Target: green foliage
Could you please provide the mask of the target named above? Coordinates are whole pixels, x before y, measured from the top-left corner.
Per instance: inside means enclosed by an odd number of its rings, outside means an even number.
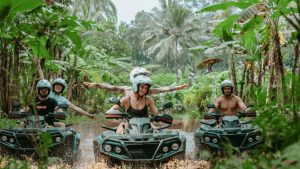
[[[300,168],[300,140],[298,140],[298,141],[293,144],[292,144],[283,150],[276,159],[272,163],[273,168],[291,169],[296,169]]]
[[[202,116],[207,110],[206,108],[208,103],[212,103],[213,102],[212,99],[213,90],[208,86],[201,86],[201,88],[199,84],[199,86],[193,86],[193,89],[191,89],[190,94],[187,94],[183,96],[183,103],[185,107],[187,107],[188,112],[191,113],[195,118],[195,105],[197,109],[197,114]]]
[[[43,0],[1,0],[0,5],[0,22],[6,18],[7,21],[12,23],[18,13],[22,13],[25,12],[30,11],[45,4]]]
[[[242,1],[244,2],[237,2],[229,1],[227,2],[220,3],[213,5],[211,5],[202,9],[196,12],[214,12],[218,10],[225,10],[229,8],[234,6],[240,8],[240,9],[244,9],[251,5],[253,3],[246,2]]]
[[[192,116],[190,117],[200,117],[207,111],[208,111],[206,107],[208,103],[214,103],[215,100],[221,92],[219,86],[222,80],[227,79],[228,79],[228,73],[229,72],[226,71],[222,72],[213,72],[203,76],[197,76],[197,83],[185,90],[181,91],[182,95],[183,104],[186,109],[186,112]]]
[[[169,86],[175,82],[176,82],[176,74],[170,73],[156,73],[152,75],[151,74],[151,79],[152,79],[154,83],[154,87],[157,86]]]
[[[7,128],[11,127],[18,126],[18,123],[17,125],[16,120],[10,119],[6,117],[1,116],[0,119],[0,128]]]
[[[227,16],[227,20],[226,18],[225,20],[221,22],[216,26],[215,27],[213,31],[214,34],[220,37],[224,37],[222,38],[226,41],[232,40],[232,36],[231,38],[226,38],[226,34],[228,37],[230,34],[230,29],[233,27],[234,23],[238,17],[238,15],[232,15],[228,17]]]
[[[8,156],[2,158],[0,154],[0,159],[1,169],[27,169],[31,168],[30,165],[27,160],[23,161],[14,159],[15,158],[11,158],[7,157]]]
[[[42,141],[35,144],[37,144],[36,148],[36,152],[37,152],[39,158],[39,162],[41,166],[46,166],[48,162],[48,155],[49,145],[51,145],[52,141],[53,141],[51,136],[50,133],[46,132],[43,132],[40,136],[40,141]]]

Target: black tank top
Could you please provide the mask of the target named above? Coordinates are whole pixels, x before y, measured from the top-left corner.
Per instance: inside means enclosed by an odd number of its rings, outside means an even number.
[[[130,104],[129,108],[125,111],[128,113],[132,115],[134,116],[132,117],[148,117],[148,108],[146,104],[146,96],[145,99],[145,104],[144,108],[137,110],[139,109],[136,109],[132,108],[131,103],[130,96],[129,99]]]

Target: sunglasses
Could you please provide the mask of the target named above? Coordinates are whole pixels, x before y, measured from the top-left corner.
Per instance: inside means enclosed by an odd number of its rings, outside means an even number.
[[[39,88],[39,90],[44,91],[48,91],[50,89],[48,88]]]
[[[149,73],[147,72],[140,72],[142,73],[138,73],[133,76],[134,78],[141,75],[148,76],[149,76]]]

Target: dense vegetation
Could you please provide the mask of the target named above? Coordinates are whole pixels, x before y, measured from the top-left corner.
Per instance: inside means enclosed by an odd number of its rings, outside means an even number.
[[[192,0],[160,0],[161,4],[160,8],[155,8],[150,12],[139,12],[130,24],[124,23],[118,24],[115,7],[110,0],[0,0],[0,98],[1,128],[11,124],[4,116],[13,109],[12,104],[18,100],[22,105],[26,105],[32,101],[35,94],[35,84],[37,80],[43,77],[50,80],[59,77],[66,79],[69,85],[65,94],[68,99],[90,112],[101,115],[109,106],[105,100],[110,96],[116,96],[116,94],[101,89],[88,89],[83,86],[82,82],[104,82],[116,85],[130,85],[128,75],[132,68],[136,66],[142,66],[152,71],[152,77],[156,87],[189,83],[190,87],[184,90],[159,96],[153,96],[158,103],[171,99],[177,106],[175,111],[182,111],[189,116],[200,118],[206,110],[206,105],[214,100],[220,94],[219,85],[223,79],[232,79],[236,86],[235,94],[240,96],[248,105],[252,105],[259,114],[255,122],[264,130],[265,144],[259,148],[251,158],[237,160],[233,157],[218,161],[213,165],[217,168],[299,168],[300,130],[299,118],[300,114],[300,77],[299,56],[300,24],[300,5],[298,0],[251,0],[225,1],[217,0],[200,2]]]

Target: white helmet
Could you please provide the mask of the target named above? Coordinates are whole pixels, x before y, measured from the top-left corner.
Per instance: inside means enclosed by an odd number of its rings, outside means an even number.
[[[58,78],[52,81],[52,87],[54,92],[54,86],[55,84],[59,84],[63,86],[62,91],[61,92],[65,91],[64,90],[67,86],[67,85],[64,79],[60,78]]]
[[[149,76],[150,74],[150,72],[146,69],[142,67],[135,67],[130,73],[130,80],[132,84],[133,82],[135,77],[139,76],[140,75]]]
[[[152,85],[152,81],[148,76],[142,75],[137,76],[136,78],[134,78],[132,86],[132,91],[134,92],[138,92],[139,88],[139,85],[144,84],[149,85],[149,88],[147,94],[146,92],[146,96],[149,92],[149,90]]]
[[[51,90],[51,85],[49,81],[45,79],[41,79],[43,80],[39,80],[36,86],[37,93],[39,94],[39,90],[42,88],[48,88],[49,91],[48,92],[49,95]]]
[[[231,87],[231,91],[233,92],[234,86],[233,82],[229,80],[223,80],[221,84],[221,89],[224,94],[223,88],[227,86],[230,87]]]

